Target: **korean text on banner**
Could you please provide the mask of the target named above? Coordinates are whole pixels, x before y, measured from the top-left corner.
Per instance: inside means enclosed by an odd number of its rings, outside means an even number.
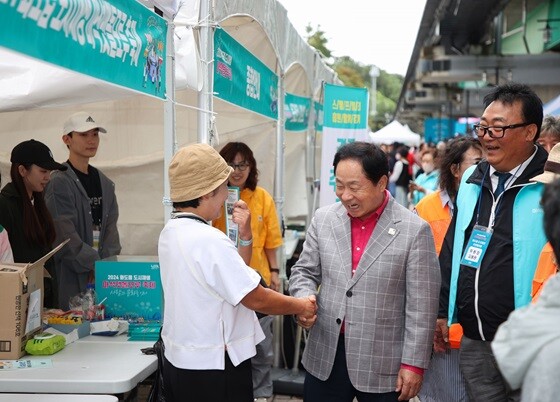
[[[284,106],[285,114],[285,129],[288,131],[303,131],[307,130],[309,122],[309,118],[311,102],[311,99],[288,93],[286,93]]]
[[[323,131],[324,113],[323,108],[323,104],[314,101],[313,104],[314,109],[315,113],[315,119],[314,123],[315,131],[321,132]]]
[[[344,87],[326,83],[324,94],[324,115],[322,143],[320,191],[320,207],[338,201],[335,192],[335,179],[333,165],[334,155],[339,147],[353,141],[368,141],[367,121],[368,111],[368,89],[361,88]]]
[[[165,98],[165,64],[167,25],[166,21],[136,1],[124,0],[54,0],[39,2],[19,0],[6,1],[0,0],[0,46],[52,64],[56,65],[124,87],[160,98]]]
[[[214,34],[215,61],[214,66],[214,91],[219,98],[246,109],[276,120],[278,119],[278,78],[269,68],[222,29],[218,27]]]

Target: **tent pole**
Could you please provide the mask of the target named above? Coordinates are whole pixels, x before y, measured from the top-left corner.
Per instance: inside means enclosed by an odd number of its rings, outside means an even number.
[[[213,97],[213,77],[214,63],[213,59],[214,51],[213,37],[214,15],[211,0],[200,0],[200,12],[199,16],[200,34],[200,53],[202,65],[202,88],[198,95],[198,104],[199,110],[197,114],[198,129],[197,130],[199,143],[205,143],[213,145],[214,139]]]
[[[305,229],[308,229],[313,213],[313,199],[314,195],[317,190],[314,186],[315,178],[315,146],[316,140],[315,121],[316,117],[315,106],[315,100],[312,95],[308,124],[306,135],[305,162],[306,176],[306,197],[308,206],[307,210],[307,214],[305,222]]]
[[[315,111],[315,105],[313,105],[312,112],[313,119],[312,123],[311,140],[312,140],[310,153],[309,154],[310,162],[309,166],[311,175],[310,178],[309,187],[311,196],[308,202],[310,206],[308,215],[306,221],[306,231],[309,226],[313,217],[314,213],[317,208],[320,190],[321,172],[321,167],[317,175],[316,165],[317,159],[316,151],[317,145],[317,125],[323,124],[323,121],[319,121],[320,115],[319,110]],[[320,79],[319,84],[320,84],[317,95],[317,103],[322,106],[324,102],[324,93],[325,81]],[[315,58],[316,63],[321,61],[319,57],[316,53]],[[314,95],[311,102],[314,102],[316,92],[314,88]],[[313,81],[315,84],[315,76]]]
[[[284,160],[285,138],[285,115],[284,111],[285,97],[284,74],[282,71],[278,78],[277,104],[278,112],[278,117],[276,129],[276,163],[274,189],[274,195],[278,218],[283,236],[284,233],[284,215],[283,210],[285,197],[284,180]],[[282,330],[283,316],[276,316],[273,325],[274,340],[273,338],[273,346],[274,356],[273,367],[280,367],[281,354]],[[279,262],[280,274],[280,285],[279,292],[284,293],[284,283],[286,279],[286,263],[285,248],[283,244],[277,251],[277,258]]]
[[[164,114],[163,131],[164,142],[163,146],[164,152],[163,170],[164,186],[164,195],[163,199],[164,215],[164,224],[171,218],[172,206],[170,199],[170,189],[169,178],[167,172],[167,168],[176,149],[176,135],[175,130],[176,126],[175,103],[175,68],[174,25],[173,21],[168,21],[167,43],[166,79],[166,100],[164,106]]]

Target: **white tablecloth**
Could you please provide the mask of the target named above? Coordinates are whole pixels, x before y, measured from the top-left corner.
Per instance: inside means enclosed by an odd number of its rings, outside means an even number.
[[[0,393],[51,393],[74,394],[117,394],[130,391],[157,369],[157,359],[155,355],[143,355],[139,349],[152,346],[154,342],[137,342],[127,341],[127,335],[112,337],[88,336],[68,345],[61,351],[51,356],[26,356],[21,359],[52,359],[52,368],[30,369],[24,369],[0,372]]]
[[[67,394],[0,394],[0,402],[118,402],[118,398],[116,396],[108,395],[89,395]]]

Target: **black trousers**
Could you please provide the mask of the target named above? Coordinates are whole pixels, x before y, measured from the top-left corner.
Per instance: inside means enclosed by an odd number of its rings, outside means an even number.
[[[360,402],[397,402],[399,396],[398,392],[378,393],[368,393],[357,390],[352,384],[349,377],[347,367],[344,340],[344,336],[342,333],[339,338],[333,367],[330,376],[326,381],[322,381],[307,372],[304,384],[304,402],[352,402],[355,398]]]
[[[253,402],[253,393],[250,358],[235,367],[233,365],[226,351],[225,358],[225,370],[198,370],[182,369],[174,367],[164,356],[164,365],[163,372],[166,402]]]

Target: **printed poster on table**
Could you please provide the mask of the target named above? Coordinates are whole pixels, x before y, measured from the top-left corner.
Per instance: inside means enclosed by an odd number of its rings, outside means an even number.
[[[105,305],[105,318],[116,318],[127,320],[136,321],[140,319],[146,321],[160,321],[163,316],[163,293],[158,258],[153,256],[116,256],[100,260],[95,262],[95,283],[96,303]]]
[[[335,179],[333,165],[334,156],[339,147],[347,143],[357,141],[365,141],[369,140],[367,122],[369,100],[368,90],[364,88],[345,87],[326,83],[324,92],[322,150],[321,161],[320,196],[320,206],[324,206],[338,201],[335,192]]]

